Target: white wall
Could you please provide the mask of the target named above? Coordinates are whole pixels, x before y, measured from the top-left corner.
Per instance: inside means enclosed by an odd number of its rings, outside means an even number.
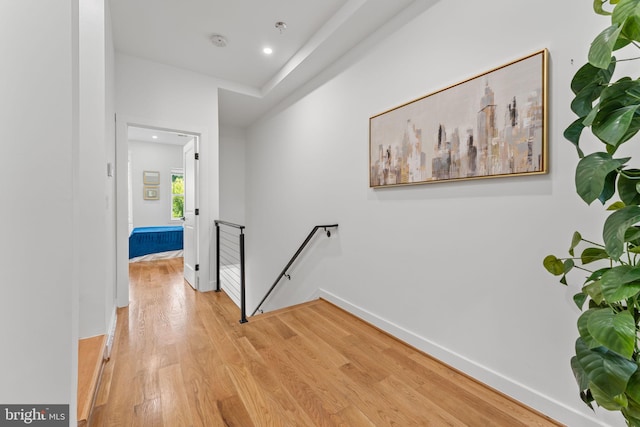
[[[199,199],[200,217],[199,246],[200,266],[200,290],[211,290],[215,286],[210,271],[215,244],[210,237],[213,232],[212,221],[219,216],[219,184],[218,165],[219,161],[218,124],[218,86],[216,80],[209,77],[177,68],[159,64],[117,53],[116,58],[116,109],[118,116],[117,128],[118,154],[118,176],[126,176],[126,132],[127,125],[137,125],[200,134],[200,180]],[[128,234],[126,193],[127,189],[126,179],[118,179],[118,198],[118,306],[128,305],[128,271],[127,240]]]
[[[171,221],[171,170],[183,168],[183,147],[177,145],[154,143],[138,141],[129,141],[129,147],[131,151],[133,218],[134,227],[158,226],[167,225],[182,225],[180,221]],[[160,178],[159,192],[160,196],[158,200],[145,200],[143,196],[144,185],[143,180],[143,171],[158,171]]]
[[[231,127],[221,127],[220,132],[220,219],[245,226],[246,220],[245,214],[246,176],[245,160],[246,154],[246,137],[245,130]],[[240,298],[240,282],[236,279],[238,272],[230,273],[224,270],[228,268],[239,269],[239,256],[234,248],[228,246],[226,256],[223,245],[221,261],[221,287],[232,300],[239,306],[241,305]],[[226,236],[236,236],[240,231],[225,227],[221,227],[221,233],[231,233]],[[228,264],[236,264],[231,267],[224,267]],[[237,237],[231,238],[237,243]],[[216,275],[215,270],[211,273]]]
[[[80,85],[80,112],[79,197],[80,257],[80,306],[79,333],[81,338],[105,334],[114,315],[114,276],[110,269],[114,266],[115,254],[113,240],[113,225],[115,209],[113,194],[114,178],[107,176],[107,163],[114,160],[113,102],[107,111],[107,71],[113,76],[113,50],[105,0],[88,0],[80,3],[80,41],[79,45]],[[112,97],[113,85],[108,96]]]
[[[247,218],[249,309],[254,307],[314,224],[337,222],[340,230],[329,239],[322,235],[291,272],[292,282],[284,281],[267,308],[298,302],[317,294],[326,297],[429,353],[568,425],[599,425],[597,419],[622,426],[619,416],[598,410],[597,418],[581,403],[569,364],[577,332],[574,324],[579,314],[571,299],[576,290],[563,287],[541,267],[545,254],[565,252],[575,228],[597,240],[601,208],[583,206],[573,191],[573,172],[577,159],[573,146],[562,138],[563,129],[571,122],[569,80],[585,60],[590,41],[608,22],[592,13],[591,5],[580,0],[527,2],[443,0],[368,52],[345,58],[326,74],[334,77],[325,84],[314,83],[312,93],[252,127],[247,134]],[[375,190],[368,188],[368,123],[371,116],[544,48],[550,50],[549,119],[550,171],[549,175],[458,182]]]
[[[111,338],[115,332],[116,320],[116,207],[117,203],[116,196],[116,185],[115,166],[116,162],[115,95],[115,55],[110,11],[109,7],[110,3],[106,1],[105,8],[106,31],[105,64],[105,85],[106,89],[105,98],[105,139],[106,163],[111,165],[112,175],[106,179],[106,238],[105,246],[106,250],[106,256],[105,260],[106,268],[104,295],[105,301],[105,319],[109,322],[106,329]]]
[[[76,163],[78,153],[78,1],[71,0],[46,3],[36,0],[0,2],[0,50],[3,60],[0,82],[0,121],[5,143],[0,144],[0,179],[4,184],[4,202],[0,214],[0,222],[5,225],[3,232],[3,245],[0,267],[2,294],[0,301],[0,330],[2,379],[0,383],[0,402],[7,404],[51,403],[70,404],[71,425],[75,423],[77,370],[78,273],[77,218],[78,190],[76,186],[78,170]]]
[[[245,225],[245,189],[246,185],[245,181],[245,146],[246,137],[243,129],[227,128],[220,128],[220,219],[238,224]]]

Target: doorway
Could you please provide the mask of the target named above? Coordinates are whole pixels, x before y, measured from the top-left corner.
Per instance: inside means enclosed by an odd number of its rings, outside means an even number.
[[[157,228],[153,232],[180,228],[184,247],[179,251],[161,251],[156,257],[182,256],[184,261],[184,277],[194,289],[199,290],[199,231],[198,200],[200,181],[197,158],[199,150],[200,134],[193,132],[135,124],[127,124],[123,127],[126,132],[126,144],[119,144],[120,152],[126,146],[126,182],[127,204],[126,221],[129,237],[132,231],[148,227]],[[126,280],[126,286],[118,286],[118,307],[128,305],[128,263],[119,268],[119,282]],[[118,252],[127,252],[131,258],[129,248],[129,239],[123,239],[121,232],[118,244]],[[123,257],[121,253],[117,260],[123,264]],[[125,157],[121,152],[117,159],[121,160]],[[120,175],[123,179],[123,168],[119,168]],[[118,218],[122,218],[121,208],[119,208]],[[125,133],[121,130],[118,135],[124,137]],[[123,197],[118,197],[119,202],[123,203]],[[117,190],[122,191],[123,186],[119,185]],[[153,253],[148,259],[154,259]],[[145,181],[149,177],[154,179]]]

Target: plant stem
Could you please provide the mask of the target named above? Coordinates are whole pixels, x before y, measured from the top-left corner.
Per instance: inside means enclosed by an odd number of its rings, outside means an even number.
[[[590,241],[583,238],[582,241],[583,241],[590,244],[601,247],[602,248],[606,247],[605,246],[601,244]],[[580,258],[575,258],[578,259]]]
[[[640,59],[640,57],[634,57],[632,58],[618,59],[615,61],[616,63],[619,62],[631,61]]]
[[[574,268],[581,270],[582,270],[589,273],[593,273],[593,271],[591,270],[589,270],[583,267],[577,266],[579,265],[574,265]]]

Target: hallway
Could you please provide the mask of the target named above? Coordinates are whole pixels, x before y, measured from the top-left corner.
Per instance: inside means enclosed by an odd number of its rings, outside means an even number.
[[[119,309],[117,331],[110,361],[106,364],[89,426],[204,426],[380,426],[384,425],[481,426],[548,426],[559,425],[403,344],[323,300],[319,300],[259,316],[242,325],[238,323],[239,310],[224,293],[198,293],[182,280],[182,258],[130,264],[131,302],[129,308]]]

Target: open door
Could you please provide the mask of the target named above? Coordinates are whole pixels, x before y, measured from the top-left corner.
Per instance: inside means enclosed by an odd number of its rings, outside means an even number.
[[[198,201],[198,192],[196,187],[198,170],[198,137],[195,135],[193,139],[184,145],[183,149],[185,196],[184,205],[184,231],[183,235],[184,245],[183,249],[184,253],[184,278],[195,290],[199,289],[199,280],[198,275],[199,267],[198,244],[198,220],[199,216]]]

